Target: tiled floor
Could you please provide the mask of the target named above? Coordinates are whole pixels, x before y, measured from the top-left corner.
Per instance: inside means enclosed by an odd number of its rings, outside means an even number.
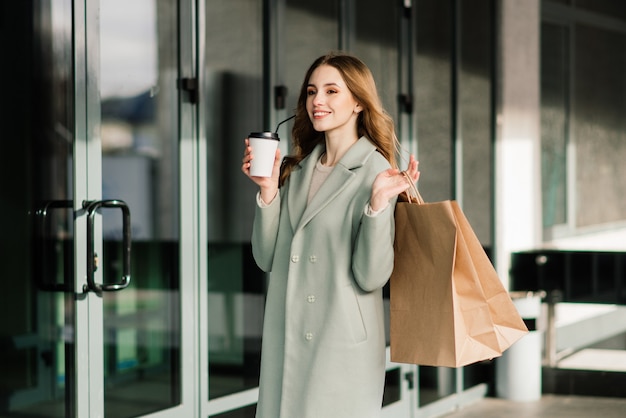
[[[457,411],[443,416],[445,418],[622,418],[626,417],[626,398],[609,398],[544,395],[541,400],[534,402],[515,402],[494,398],[487,398],[480,400]]]

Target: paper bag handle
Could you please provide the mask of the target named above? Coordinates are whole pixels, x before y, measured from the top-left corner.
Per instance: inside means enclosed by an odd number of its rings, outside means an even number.
[[[411,203],[424,204],[424,201],[417,188],[415,184],[410,177],[406,171],[401,171],[402,174],[409,184],[409,188],[404,193],[407,197],[407,201]]]

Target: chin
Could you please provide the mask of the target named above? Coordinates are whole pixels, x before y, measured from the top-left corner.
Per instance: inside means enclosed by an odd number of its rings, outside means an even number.
[[[322,126],[321,126],[318,124],[312,123],[312,125],[313,129],[317,132],[324,132],[327,130]]]

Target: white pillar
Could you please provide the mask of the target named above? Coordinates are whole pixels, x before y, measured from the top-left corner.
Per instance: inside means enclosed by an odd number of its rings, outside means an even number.
[[[509,282],[510,256],[512,252],[537,247],[541,242],[540,114],[540,0],[500,0],[499,4],[497,98],[496,108],[495,179],[495,260],[498,273],[508,289]]]

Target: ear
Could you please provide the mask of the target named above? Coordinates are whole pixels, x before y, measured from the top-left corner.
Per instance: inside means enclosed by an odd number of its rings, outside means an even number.
[[[357,103],[355,106],[354,111],[354,113],[360,113],[363,109],[360,104]]]

